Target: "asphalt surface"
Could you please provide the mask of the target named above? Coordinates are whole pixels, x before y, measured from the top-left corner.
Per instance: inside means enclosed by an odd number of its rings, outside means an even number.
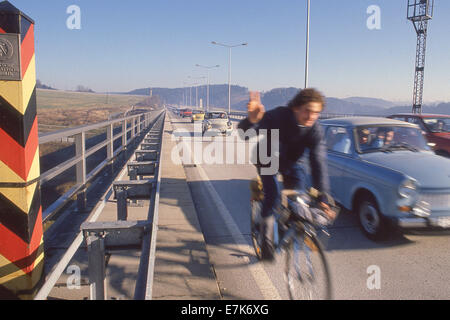
[[[356,216],[348,212],[342,212],[330,230],[331,237],[325,238],[326,254],[330,267],[334,299],[450,299],[450,232],[427,232],[393,233],[388,240],[376,243],[366,238],[358,228]],[[241,140],[235,139],[224,144],[223,151],[224,158],[235,159],[234,164],[208,164],[204,161],[193,166],[186,162],[185,169],[187,179],[207,246],[210,262],[214,268],[221,294],[224,299],[288,299],[283,274],[283,264],[279,257],[274,264],[258,262],[254,256],[250,238],[250,194],[248,186],[250,179],[256,176],[256,170],[247,160],[245,164],[238,164],[236,160],[237,146],[248,145]],[[178,134],[188,139],[193,136],[194,126],[187,118],[183,119],[171,114],[174,133],[181,128],[185,133]],[[204,154],[220,155],[220,148],[213,152],[211,141],[205,141],[200,138],[194,138],[202,147]],[[230,153],[234,148],[235,154]]]

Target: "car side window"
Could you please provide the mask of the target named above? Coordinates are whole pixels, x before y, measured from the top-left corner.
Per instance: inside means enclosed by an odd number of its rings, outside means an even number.
[[[340,153],[347,154],[351,154],[351,140],[350,135],[348,131],[345,127],[334,126],[330,126],[327,131],[326,136],[326,142],[328,150]]]
[[[422,122],[419,118],[415,117],[408,117],[407,122],[411,123],[416,124],[420,127],[422,131],[426,131],[426,130]]]

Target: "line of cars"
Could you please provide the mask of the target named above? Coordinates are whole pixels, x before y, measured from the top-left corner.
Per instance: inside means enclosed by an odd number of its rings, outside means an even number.
[[[227,113],[223,111],[219,111],[205,112],[201,110],[181,109],[179,112],[179,116],[183,118],[187,117],[191,117],[191,123],[195,123],[197,121],[202,121],[202,132],[203,136],[231,135],[233,128],[232,123]]]
[[[359,224],[363,232],[368,238],[376,241],[386,238],[393,226],[401,230],[412,229],[450,229],[450,158],[446,157],[450,140],[450,116],[399,114],[387,118],[367,117],[353,117],[328,119],[320,121],[324,131],[326,145],[328,152],[328,169],[332,196],[345,208],[357,214]],[[305,174],[306,188],[312,185],[308,161],[302,160],[301,164]]]
[[[386,118],[368,117],[354,117],[329,119],[320,121],[323,127],[328,154],[328,164],[331,192],[335,200],[348,210],[356,213],[361,230],[368,238],[376,241],[384,239],[394,227],[401,230],[434,228],[443,229],[450,229],[450,116],[437,115],[395,114]],[[191,122],[202,121],[202,132],[204,136],[231,133],[232,127],[226,112],[204,112],[200,110],[190,110],[190,113],[183,110],[182,117],[191,117]],[[305,175],[305,188],[312,185],[308,160],[301,162]]]

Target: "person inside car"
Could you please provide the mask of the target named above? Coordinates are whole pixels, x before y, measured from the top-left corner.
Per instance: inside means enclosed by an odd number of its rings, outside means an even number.
[[[376,148],[382,148],[380,147],[391,145],[394,135],[394,131],[390,128],[385,127],[381,127],[377,129],[376,138],[371,144],[371,147]]]
[[[364,151],[370,148],[369,139],[370,131],[367,129],[360,129],[359,131],[358,129],[359,145],[359,149],[362,151]]]

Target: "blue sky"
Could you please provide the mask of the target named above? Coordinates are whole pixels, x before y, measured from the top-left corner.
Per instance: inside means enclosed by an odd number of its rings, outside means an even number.
[[[306,0],[137,0],[127,1],[105,0],[10,0],[13,4],[36,20],[36,46],[37,76],[45,83],[61,89],[74,89],[79,83],[98,91],[124,91],[146,87],[181,87],[192,78],[204,76],[206,72],[194,64],[222,66],[211,72],[211,83],[218,84],[228,83],[228,49],[210,44],[211,41],[233,44],[248,42],[248,47],[233,48],[232,83],[261,91],[279,87],[304,87]],[[365,96],[401,101],[411,101],[413,88],[416,36],[412,23],[406,19],[406,0],[311,0],[310,86],[318,88],[331,97]],[[450,101],[450,0],[435,0],[435,14],[430,24],[427,48],[424,101]],[[70,30],[65,25],[70,15],[65,12],[71,4],[81,8],[81,30]],[[378,5],[381,10],[381,30],[368,30],[366,22],[370,15],[366,11],[370,5]]]

